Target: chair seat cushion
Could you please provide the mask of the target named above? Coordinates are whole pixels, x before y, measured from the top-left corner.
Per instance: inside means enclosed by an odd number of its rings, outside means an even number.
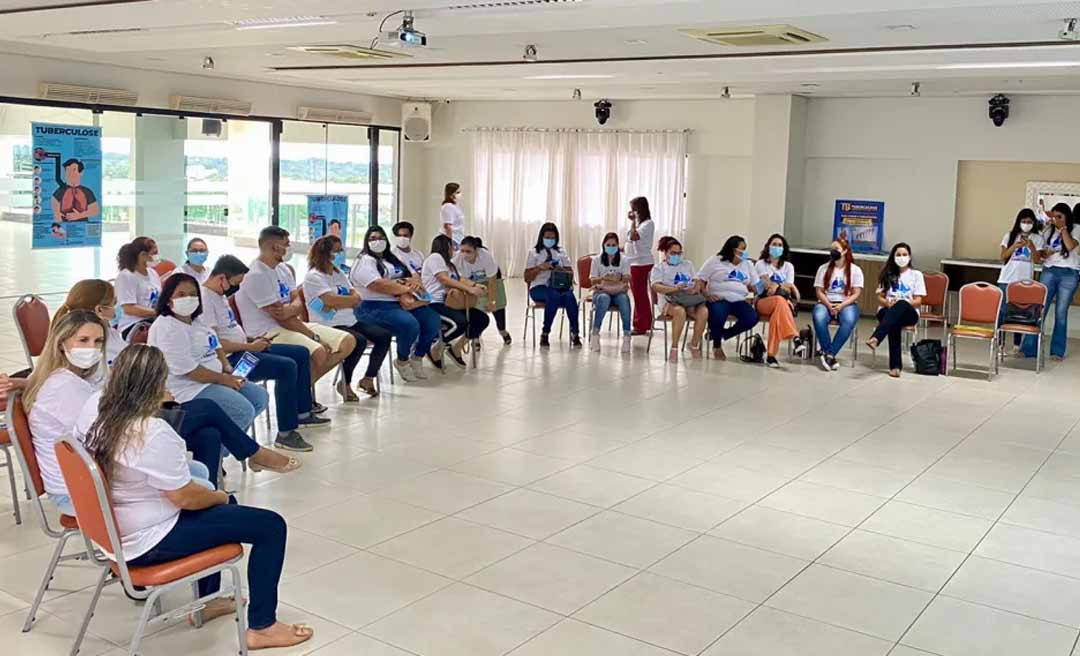
[[[995,332],[993,328],[977,326],[959,325],[952,327],[952,334],[957,336],[990,339],[995,336]]]
[[[239,544],[227,544],[195,554],[187,557],[156,565],[140,567],[129,567],[132,582],[135,586],[148,587],[164,585],[196,573],[208,568],[242,557],[244,548]],[[110,563],[113,573],[119,576],[119,569],[115,563]]]
[[[942,314],[923,311],[920,314],[920,319],[930,321],[935,321],[939,322],[945,320],[945,316]]]
[[[1007,332],[1031,334],[1037,334],[1041,331],[1039,327],[1025,324],[1019,324],[1007,323],[1001,325],[1000,329]]]
[[[71,530],[72,529],[78,529],[79,525],[76,517],[64,514],[61,514],[59,518],[59,522],[62,528]]]

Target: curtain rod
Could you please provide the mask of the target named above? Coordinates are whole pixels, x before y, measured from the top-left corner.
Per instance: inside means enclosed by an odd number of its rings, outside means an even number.
[[[537,132],[570,133],[609,134],[689,134],[691,129],[608,129],[586,128],[545,128],[523,127],[473,127],[471,128],[463,128],[461,132]]]

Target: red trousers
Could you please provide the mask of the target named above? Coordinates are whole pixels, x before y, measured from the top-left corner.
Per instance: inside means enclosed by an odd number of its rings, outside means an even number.
[[[653,264],[647,265],[634,265],[630,267],[631,277],[630,285],[634,303],[632,328],[634,333],[643,333],[651,330],[653,322],[651,297],[649,291],[649,280]]]

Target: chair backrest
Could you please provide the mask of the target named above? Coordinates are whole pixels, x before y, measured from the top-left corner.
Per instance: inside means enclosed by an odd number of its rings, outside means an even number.
[[[70,437],[64,437],[56,443],[55,447],[59,466],[67,487],[81,530],[85,536],[101,547],[112,553],[118,563],[123,564],[122,547],[113,510],[105,481],[97,465],[83,446]]]
[[[164,278],[175,269],[177,265],[172,260],[163,259],[155,266],[153,268],[160,278]]]
[[[590,254],[579,257],[576,262],[576,268],[579,287],[580,291],[591,287],[591,282],[590,278],[594,254]]]
[[[39,356],[43,351],[48,335],[50,319],[48,307],[40,296],[28,294],[17,299],[13,308],[13,316],[28,362],[28,366],[33,367],[33,357]]]
[[[301,303],[301,312],[299,317],[301,321],[305,322],[305,323],[310,321],[310,315],[308,310],[306,297],[302,286],[298,286],[297,289],[298,293],[298,297]]]
[[[140,323],[133,328],[128,341],[133,344],[146,344],[148,341],[148,337],[150,328],[149,324],[144,323]]]
[[[238,308],[235,298],[235,293],[234,295],[228,296],[227,300],[229,307],[232,312],[237,324],[243,327],[243,321]]]
[[[33,444],[32,434],[29,425],[28,414],[22,401],[22,391],[16,391],[10,397],[7,404],[7,416],[10,430],[13,434],[13,443],[23,471],[29,485],[36,497],[45,493],[44,485]]]
[[[938,272],[924,273],[924,279],[926,291],[926,295],[923,299],[923,304],[932,307],[944,307],[949,284],[949,278],[946,274]]]
[[[1048,291],[1045,285],[1039,282],[1031,280],[1024,280],[1022,281],[1016,281],[1009,284],[1006,291],[1006,298],[1008,303],[1020,306],[1029,306],[1034,305],[1045,306],[1046,302]]]
[[[997,325],[1003,294],[1000,288],[993,284],[982,282],[975,282],[963,286],[959,293],[959,322],[965,324],[988,324]]]

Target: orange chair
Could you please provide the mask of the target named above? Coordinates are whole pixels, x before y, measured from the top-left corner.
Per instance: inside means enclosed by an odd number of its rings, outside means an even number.
[[[667,358],[669,340],[668,333],[668,325],[672,320],[669,314],[661,311],[658,294],[652,289],[651,282],[649,288],[650,300],[653,307],[653,319],[652,328],[649,332],[647,344],[646,353],[650,352],[653,334],[658,323],[662,326],[664,342],[664,354]],[[686,324],[684,327],[682,343],[679,350],[685,350],[689,335],[692,331],[693,317],[688,315]],[[706,344],[709,340],[708,329],[702,339],[702,350],[705,358],[709,357],[710,350]]]
[[[176,269],[177,266],[172,260],[163,259],[153,268],[160,278],[163,279]]]
[[[38,356],[42,353],[48,334],[50,319],[48,307],[40,296],[28,294],[17,298],[13,308],[13,317],[27,361],[28,367],[32,369],[34,365],[33,358]]]
[[[989,353],[988,380],[992,379],[993,374],[997,372],[997,343],[999,326],[998,321],[1003,294],[1000,288],[995,285],[984,282],[975,282],[963,286],[959,293],[959,314],[958,321],[949,332],[949,346],[953,361],[953,371],[957,369],[956,339],[960,338],[973,339],[989,342]]]
[[[14,460],[10,450],[13,444],[9,430],[5,427],[0,427],[0,448],[4,453],[5,459],[3,465],[8,471],[9,480],[15,520],[16,525],[21,525],[21,515],[19,495],[16,482],[16,477],[14,467]],[[0,399],[0,412],[6,410],[6,406],[4,401]]]
[[[941,324],[946,334],[948,330],[948,298],[949,278],[946,274],[938,272],[924,273],[926,293],[920,308],[919,324],[923,327],[923,336],[928,337],[929,324],[934,323]]]
[[[592,262],[596,254],[589,254],[578,258],[576,266],[579,289],[580,305],[583,327],[589,334],[591,339],[593,322],[595,318],[595,308],[591,284],[591,278]],[[618,308],[613,304],[608,308],[609,322],[609,329],[613,326],[614,314],[618,314]]]
[[[247,624],[239,564],[243,556],[241,544],[227,544],[170,562],[144,567],[129,567],[126,561],[107,485],[97,465],[81,444],[66,436],[56,444],[57,458],[77,515],[79,525],[84,535],[104,551],[113,555],[101,569],[89,608],[83,620],[71,653],[78,652],[104,587],[119,581],[130,598],[145,601],[130,647],[130,654],[136,654],[148,625],[165,622],[177,616],[194,613],[197,625],[201,625],[201,610],[209,600],[222,597],[235,591],[237,632],[241,656],[248,653],[246,637]],[[166,593],[180,587],[195,589],[198,580],[224,571],[230,572],[232,590],[225,586],[215,593],[199,599],[197,592],[194,600],[164,614],[150,615],[160,608],[158,601]]]
[[[1037,325],[1010,323],[1003,323],[998,327],[999,335],[998,341],[1001,357],[1004,357],[1005,335],[1010,334],[1034,335],[1037,341],[1036,364],[1036,373],[1040,373],[1043,358],[1042,343],[1043,339],[1042,324],[1045,314],[1048,291],[1045,285],[1036,281],[1027,280],[1013,282],[1008,285],[1006,292],[1006,303],[1023,307],[1038,307]]]

